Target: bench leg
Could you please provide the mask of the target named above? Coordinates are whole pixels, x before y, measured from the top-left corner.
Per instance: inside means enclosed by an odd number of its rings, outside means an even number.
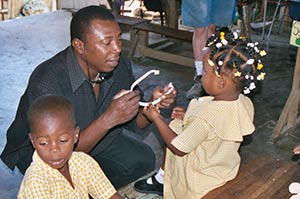
[[[137,29],[133,29],[131,30],[130,31],[131,49],[129,55],[131,57],[135,56],[136,57],[144,57],[142,53],[140,53],[137,47],[139,45],[143,46],[148,47],[149,43],[149,39],[148,32],[136,30]]]

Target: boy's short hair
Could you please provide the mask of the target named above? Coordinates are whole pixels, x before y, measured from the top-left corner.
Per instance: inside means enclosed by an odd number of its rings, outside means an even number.
[[[48,117],[53,117],[58,116],[56,115],[63,112],[69,114],[68,119],[69,117],[70,123],[71,122],[75,125],[76,123],[73,105],[72,104],[69,100],[61,96],[53,95],[45,95],[38,98],[33,102],[29,108],[28,113],[28,119],[30,128],[32,131],[33,124],[38,120],[41,118]]]

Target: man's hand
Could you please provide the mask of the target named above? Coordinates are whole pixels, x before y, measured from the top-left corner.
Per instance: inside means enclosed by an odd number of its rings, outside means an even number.
[[[160,103],[155,106],[158,106],[160,108],[168,108],[175,103],[176,95],[177,91],[175,85],[171,93],[167,94],[166,94],[170,88],[167,84],[166,86],[162,87],[164,88],[160,87],[160,86],[155,88],[152,94],[152,97],[154,100],[159,98],[160,97],[162,99]]]
[[[139,110],[139,102],[141,98],[140,96],[140,92],[138,90],[132,91],[121,90],[120,92],[116,94],[104,114],[105,114],[104,119],[107,125],[111,128],[115,126],[126,122],[134,118],[137,114]]]

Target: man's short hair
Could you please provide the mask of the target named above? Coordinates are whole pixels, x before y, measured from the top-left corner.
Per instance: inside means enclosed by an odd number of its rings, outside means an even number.
[[[82,40],[82,41],[86,39],[85,36],[86,31],[88,30],[90,25],[91,21],[95,19],[104,20],[115,21],[115,18],[111,11],[107,9],[104,5],[97,6],[95,5],[91,5],[78,10],[72,19],[70,28],[70,32],[71,42],[75,38]]]

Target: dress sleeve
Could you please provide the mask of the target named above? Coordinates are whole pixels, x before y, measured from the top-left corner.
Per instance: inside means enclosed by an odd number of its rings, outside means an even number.
[[[88,186],[89,194],[94,198],[108,199],[117,192],[102,170],[99,165],[94,159],[89,156],[88,155],[87,167],[86,169],[88,177],[85,179],[88,179]]]
[[[188,124],[186,124],[186,127],[183,127],[183,131],[174,139],[172,140],[171,144],[181,151],[186,152],[184,153],[189,153],[196,147],[200,145],[203,141],[207,139],[209,130],[211,129],[210,125],[205,121],[198,117],[192,121]]]

